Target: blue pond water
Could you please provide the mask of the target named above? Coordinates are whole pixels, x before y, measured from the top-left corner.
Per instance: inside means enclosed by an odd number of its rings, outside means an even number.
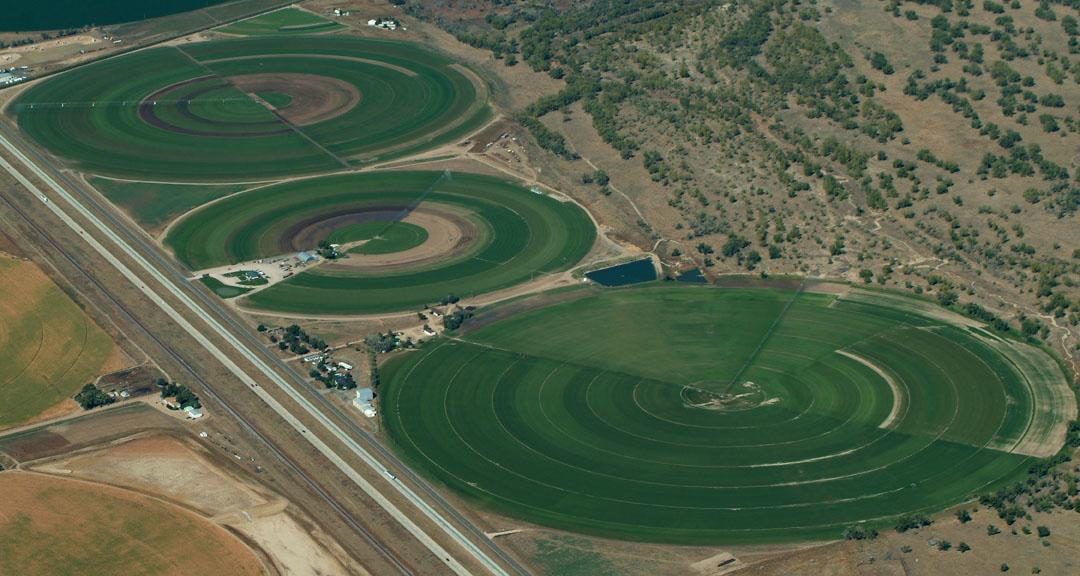
[[[706,283],[707,279],[703,274],[700,269],[695,268],[679,275],[676,279],[678,282],[697,283]]]
[[[656,280],[657,276],[654,265],[649,257],[634,261],[590,272],[585,274],[587,278],[604,286],[614,287]]]
[[[150,2],[143,0],[50,0],[46,2],[0,2],[0,31],[17,31],[54,30],[64,28],[79,28],[86,25],[105,25],[139,20],[199,9],[222,3],[227,0],[158,0]]]

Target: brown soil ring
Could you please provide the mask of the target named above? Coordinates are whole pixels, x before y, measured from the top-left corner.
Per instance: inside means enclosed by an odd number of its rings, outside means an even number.
[[[290,132],[291,128],[286,126],[276,130],[248,131],[226,131],[198,130],[173,125],[157,116],[155,102],[159,100],[168,100],[169,95],[179,89],[196,82],[206,80],[210,76],[202,76],[167,86],[153,93],[142,100],[138,106],[138,113],[141,120],[152,126],[169,132],[187,135],[223,137],[245,137],[274,135]],[[184,99],[176,103],[182,115],[200,121],[207,121],[192,114],[187,107],[188,100]],[[281,123],[277,120],[264,122],[239,124],[251,126],[270,126]],[[188,99],[217,88],[221,86],[212,86],[189,95]]]
[[[343,208],[332,211],[320,213],[296,222],[283,231],[279,238],[277,252],[284,253],[309,249],[325,238],[334,230],[348,225],[378,221],[390,221],[398,218],[408,207],[404,205],[375,205],[363,207]]]
[[[464,252],[474,245],[479,236],[476,224],[465,215],[452,212],[442,208],[423,207],[412,211],[401,221],[423,227],[428,233],[428,239],[418,246],[399,252],[384,254],[348,254],[343,258],[323,266],[319,269],[330,273],[385,273],[403,269],[411,269],[445,262]]]
[[[361,92],[356,86],[340,79],[319,75],[299,73],[266,73],[231,76],[228,80],[239,89],[250,95],[265,91],[285,93],[293,98],[287,108],[275,109],[275,113],[293,125],[304,126],[323,122],[339,116],[354,108],[362,99]],[[262,99],[255,96],[258,101]]]
[[[323,122],[339,116],[354,108],[361,100],[361,93],[357,87],[340,79],[317,75],[298,73],[267,73],[263,74],[240,75],[228,78],[229,82],[291,124],[302,126]],[[164,87],[148,96],[139,103],[138,112],[140,119],[152,126],[170,132],[188,135],[222,137],[254,137],[289,133],[292,129],[286,126],[273,130],[225,131],[192,129],[174,125],[157,116],[155,102],[161,100],[168,100],[172,93],[193,83],[205,80],[211,76],[201,76]],[[290,105],[283,109],[274,109],[253,94],[260,91],[272,91],[285,93],[292,97]],[[180,114],[195,121],[207,122],[188,110],[188,100],[220,87],[210,86],[204,89],[188,94],[186,98],[175,102]],[[233,125],[254,127],[281,125],[280,120],[262,122],[238,123]]]

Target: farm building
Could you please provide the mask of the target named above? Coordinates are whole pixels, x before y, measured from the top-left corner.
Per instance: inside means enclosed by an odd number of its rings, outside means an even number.
[[[25,76],[11,72],[0,72],[0,86],[6,86],[18,83],[25,80],[27,78]]]
[[[395,30],[400,26],[400,22],[392,18],[381,17],[383,18],[371,19],[367,22],[368,26],[377,27],[389,30]]]
[[[336,364],[340,369],[348,371],[353,369],[353,365],[350,364],[345,362],[340,361]]]
[[[187,414],[187,418],[194,420],[203,417],[203,412],[199,409],[192,406],[188,406],[184,408],[184,412]]]
[[[374,394],[373,390],[369,387],[356,389],[355,397],[353,403],[366,417],[371,418],[377,414],[373,404]]]

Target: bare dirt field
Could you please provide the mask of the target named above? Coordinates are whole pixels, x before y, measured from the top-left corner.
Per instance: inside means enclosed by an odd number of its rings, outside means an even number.
[[[263,573],[261,562],[245,545],[222,529],[182,509],[154,499],[111,487],[17,471],[0,473],[0,489],[4,494],[4,505],[0,511],[0,573],[25,575],[84,574],[170,575],[197,574],[231,576],[255,575]]]
[[[215,454],[204,450],[202,446],[164,436],[148,436],[136,438],[95,450],[37,465],[35,470],[55,474],[63,474],[157,496],[195,511],[212,522],[239,533],[278,574],[344,574],[347,562],[345,553],[322,532],[302,519],[289,503],[260,486],[244,480],[215,463]]]
[[[106,409],[99,409],[65,421],[47,426],[30,427],[12,431],[0,437],[0,452],[8,455],[17,461],[23,462],[52,457],[123,438],[145,431],[174,431],[181,427],[183,423],[141,402],[137,402]]]
[[[14,67],[28,66],[33,77],[105,55],[112,52],[118,52],[124,44],[113,44],[111,40],[103,40],[99,31],[93,30],[87,33],[44,41],[39,41],[32,44],[6,48],[0,51],[0,69]],[[10,42],[25,38],[27,34],[0,34],[0,39]]]

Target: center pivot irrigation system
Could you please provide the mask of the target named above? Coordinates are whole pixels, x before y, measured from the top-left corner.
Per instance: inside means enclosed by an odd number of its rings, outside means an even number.
[[[1019,478],[1033,461],[1058,450],[1077,405],[1061,368],[1047,352],[922,301],[848,286],[833,291],[652,285],[641,288],[567,290],[538,307],[523,299],[480,311],[474,328],[387,361],[379,399],[389,435],[401,455],[425,475],[498,512],[557,528],[626,539],[705,544],[834,538],[848,525],[885,525],[902,514],[937,511]],[[564,273],[584,259],[597,241],[596,225],[580,205],[501,178],[460,172],[368,169],[372,164],[459,142],[491,119],[485,84],[469,69],[414,44],[324,35],[277,38],[286,23],[243,26],[250,38],[193,43],[142,50],[65,72],[27,89],[8,107],[24,132],[111,195],[133,205],[140,185],[182,216],[160,209],[161,241],[191,273],[291,254],[333,241],[344,253],[240,298],[247,309],[284,314],[357,315],[417,310],[452,294],[467,298],[517,286],[541,274]],[[491,559],[466,543],[484,565]]]

